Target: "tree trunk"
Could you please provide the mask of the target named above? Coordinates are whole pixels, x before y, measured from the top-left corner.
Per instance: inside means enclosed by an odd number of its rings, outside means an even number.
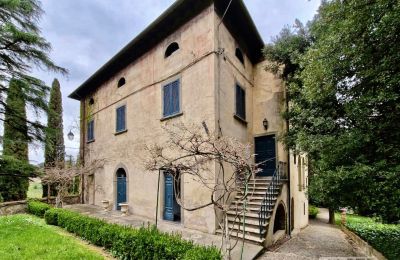
[[[334,209],[330,208],[329,209],[329,224],[335,224],[335,214]]]

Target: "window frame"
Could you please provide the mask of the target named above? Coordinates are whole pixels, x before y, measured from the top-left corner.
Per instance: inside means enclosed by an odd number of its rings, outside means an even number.
[[[115,133],[117,134],[122,133],[127,131],[127,108],[126,104],[122,104],[118,106],[117,106],[115,110],[115,124],[116,122],[115,129]],[[118,110],[122,108],[124,108],[124,116],[123,120],[124,124],[124,129],[118,129]]]
[[[162,84],[161,88],[161,120],[165,120],[171,118],[173,118],[179,116],[183,114],[182,109],[182,81],[180,76],[178,76]],[[174,112],[170,114],[166,114],[164,110],[165,108],[165,87],[174,83],[174,82],[178,82],[178,104],[179,108],[178,111],[174,111]]]
[[[86,137],[86,141],[87,143],[95,141],[94,125],[95,127],[94,119],[91,119],[87,121],[87,126]],[[89,136],[89,133],[91,133],[91,136]],[[90,124],[92,124],[92,125],[90,128]],[[91,131],[91,132],[89,131],[90,129]],[[92,138],[89,138],[90,137]]]
[[[234,114],[235,118],[246,123],[247,123],[246,118],[246,90],[242,85],[237,82],[235,84],[235,99],[234,97],[235,103],[235,109]],[[240,89],[242,90],[244,94],[243,103],[244,117],[238,113],[238,89]]]

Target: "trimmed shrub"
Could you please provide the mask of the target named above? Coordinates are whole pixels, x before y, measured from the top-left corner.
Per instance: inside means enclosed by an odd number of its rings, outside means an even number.
[[[214,260],[221,259],[221,256],[219,252],[213,247],[207,247],[205,248],[203,247],[196,246],[186,252],[183,258],[185,260]]]
[[[39,217],[43,217],[46,211],[52,208],[49,204],[37,201],[31,200],[29,200],[27,205],[27,209],[29,213],[35,215]]]
[[[400,259],[400,249],[399,245],[400,237],[400,225],[392,224],[383,224],[377,222],[371,218],[355,216],[348,215],[345,227],[352,231],[389,259]]]
[[[310,205],[309,206],[309,218],[311,219],[315,219],[319,212],[319,210],[316,206]]]
[[[205,247],[194,245],[193,242],[182,240],[180,235],[163,233],[158,230],[153,226],[143,227],[136,229],[115,224],[110,224],[102,220],[79,214],[79,213],[63,209],[56,208],[52,208],[45,213],[45,219],[47,224],[57,225],[66,229],[66,230],[79,236],[95,245],[104,247],[108,250],[116,257],[122,259],[222,259],[221,255],[217,248],[213,247]]]

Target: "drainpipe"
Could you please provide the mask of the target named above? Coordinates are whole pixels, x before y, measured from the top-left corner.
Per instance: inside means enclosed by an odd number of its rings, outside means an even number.
[[[288,192],[288,214],[289,218],[288,225],[288,233],[289,237],[291,236],[291,232],[292,228],[291,225],[292,220],[291,201],[291,194],[290,175],[290,151],[291,150],[287,149],[287,164]],[[286,88],[286,111],[288,115],[289,109],[289,96],[287,88],[287,85]],[[289,131],[289,118],[287,117],[286,121],[287,129],[287,134]]]
[[[157,192],[156,213],[156,221],[155,223],[157,229],[158,220],[158,216],[159,200],[159,193],[160,181],[160,177],[161,169],[159,169],[158,176],[158,181]]]

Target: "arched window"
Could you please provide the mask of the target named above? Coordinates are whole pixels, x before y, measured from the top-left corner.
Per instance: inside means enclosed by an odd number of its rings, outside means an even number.
[[[238,48],[236,48],[235,55],[242,64],[244,65],[244,57],[242,51]]]
[[[175,51],[179,50],[179,46],[178,43],[174,42],[170,44],[167,48],[165,52],[165,58],[166,58],[172,55]]]
[[[118,88],[124,85],[125,85],[126,82],[124,77],[123,77],[119,79],[118,84]]]
[[[92,98],[90,98],[89,103],[89,105],[93,105],[94,103],[94,99]]]

